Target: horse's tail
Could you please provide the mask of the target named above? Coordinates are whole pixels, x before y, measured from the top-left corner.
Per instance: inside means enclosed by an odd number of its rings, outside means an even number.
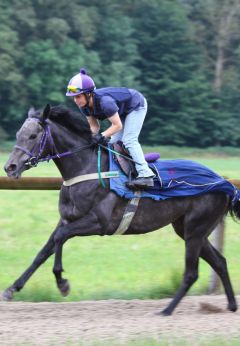
[[[229,211],[232,217],[237,219],[240,220],[240,200],[237,200],[236,202],[232,204],[231,201],[230,209]]]

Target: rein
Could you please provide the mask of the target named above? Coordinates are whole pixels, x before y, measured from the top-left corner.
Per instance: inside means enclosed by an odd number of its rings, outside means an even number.
[[[57,149],[54,142],[51,132],[50,125],[45,122],[46,121],[42,122],[38,117],[31,117],[36,121],[43,127],[44,131],[40,141],[39,151],[36,157],[32,152],[25,148],[18,145],[16,145],[13,147],[22,151],[29,156],[29,160],[24,164],[30,167],[29,168],[37,166],[39,162],[43,162],[52,160],[57,158],[61,158],[67,156],[72,155],[85,149],[92,147],[93,145],[92,143],[84,146],[78,147],[70,151],[67,151],[62,153],[58,153]],[[122,157],[137,164],[139,164],[131,158],[112,149],[102,144],[98,144],[98,171],[100,172],[101,151],[101,147],[104,149]],[[52,154],[45,157],[41,157],[47,144],[49,142]],[[99,178],[103,186],[105,185],[99,173]]]
[[[88,144],[80,147],[76,147],[75,149],[61,153],[58,153],[57,149],[54,142],[51,132],[50,125],[36,117],[32,117],[33,120],[38,121],[41,126],[43,127],[44,131],[41,138],[38,153],[34,155],[34,153],[23,147],[15,144],[14,148],[18,149],[24,152],[29,158],[25,164],[27,166],[30,168],[37,166],[39,162],[43,162],[47,161],[48,162],[51,160],[68,156],[89,148],[93,146],[93,144]],[[116,177],[118,176],[117,172],[108,172],[110,174],[106,174],[107,172],[101,173],[101,148],[123,157],[133,162],[137,163],[131,158],[116,151],[112,149],[107,146],[100,144],[98,144],[98,161],[97,165],[98,169],[97,176],[100,181],[103,188],[106,188],[106,185],[103,179],[108,178]],[[48,143],[50,144],[50,150],[52,154],[42,157],[45,148]],[[81,176],[72,179],[82,181]],[[68,180],[64,185],[68,186]],[[88,180],[85,177],[84,180]]]

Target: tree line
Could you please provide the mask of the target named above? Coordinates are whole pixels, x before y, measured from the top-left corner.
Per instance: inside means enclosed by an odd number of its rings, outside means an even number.
[[[160,144],[203,147],[218,145],[238,146],[240,142],[238,126],[240,100],[239,96],[240,76],[240,0],[95,0],[76,0],[72,2],[49,0],[2,0],[0,6],[0,139],[13,138],[18,127],[25,117],[29,106],[42,107],[47,103],[55,104],[66,103],[71,107],[75,107],[65,96],[65,90],[70,77],[78,72],[80,67],[85,67],[96,83],[97,87],[112,86],[125,86],[138,89],[147,97],[149,108],[141,139],[144,144],[153,145]]]

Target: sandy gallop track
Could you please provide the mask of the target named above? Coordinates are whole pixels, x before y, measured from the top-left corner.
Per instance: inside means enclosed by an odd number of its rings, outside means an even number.
[[[118,300],[96,301],[88,301],[69,303],[48,303],[0,302],[0,345],[71,345],[78,344],[89,345],[96,340],[105,345],[114,344],[112,339],[120,345],[127,344],[127,340],[141,340],[145,338],[175,338],[200,340],[207,337],[222,336],[226,338],[235,337],[240,340],[240,312],[233,313],[226,311],[226,297],[222,296],[215,296],[186,297],[171,317],[158,316],[153,313],[164,308],[169,301],[168,299],[158,300],[136,300],[126,301]]]

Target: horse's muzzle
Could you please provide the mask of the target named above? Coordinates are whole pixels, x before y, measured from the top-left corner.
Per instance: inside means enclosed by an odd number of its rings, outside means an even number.
[[[22,172],[32,167],[30,167],[23,165],[20,168],[17,164],[11,163],[6,163],[6,166],[5,164],[4,169],[8,177],[17,179],[21,177]]]
[[[16,177],[17,179],[17,165],[15,164],[6,164],[4,167],[5,172],[7,173],[8,177]]]

